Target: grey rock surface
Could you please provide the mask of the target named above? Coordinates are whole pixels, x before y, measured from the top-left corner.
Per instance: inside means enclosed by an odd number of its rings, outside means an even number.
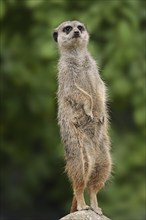
[[[83,211],[78,211],[67,215],[61,218],[60,220],[110,220],[109,218],[103,215],[99,215],[94,212],[91,210],[81,210]]]

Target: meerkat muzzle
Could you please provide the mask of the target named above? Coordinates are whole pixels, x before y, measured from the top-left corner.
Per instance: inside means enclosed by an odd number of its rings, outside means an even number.
[[[81,36],[80,35],[79,31],[75,31],[73,37],[73,38],[77,38]]]

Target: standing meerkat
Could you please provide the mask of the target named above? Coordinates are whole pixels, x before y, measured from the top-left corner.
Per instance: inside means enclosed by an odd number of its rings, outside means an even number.
[[[65,148],[66,170],[72,183],[74,195],[71,208],[71,212],[91,208],[98,214],[102,214],[101,210],[98,206],[96,195],[104,185],[110,175],[111,171],[110,143],[108,133],[108,117],[106,103],[106,89],[104,83],[100,77],[96,63],[88,51],[87,47],[89,39],[89,35],[84,25],[78,21],[66,21],[59,25],[54,31],[53,36],[58,45],[60,56],[58,67],[58,120],[60,127],[62,140]],[[88,190],[90,201],[90,207],[86,205],[84,198],[84,191],[86,187]]]

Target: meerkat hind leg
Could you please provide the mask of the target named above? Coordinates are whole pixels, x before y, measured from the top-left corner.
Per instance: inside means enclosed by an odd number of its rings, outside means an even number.
[[[93,211],[100,215],[102,215],[102,210],[99,206],[98,208],[97,196],[96,198],[96,192],[95,192],[91,190],[90,189],[89,195],[90,193],[90,206]]]
[[[77,187],[74,185],[74,195],[76,199],[77,203],[77,209],[78,211],[82,210],[86,210],[91,208],[87,205],[86,204],[84,198],[84,190],[85,188],[83,183],[82,185],[81,185]]]
[[[77,201],[75,196],[73,196],[72,203],[70,211],[70,213],[76,212],[77,210]]]
[[[88,184],[88,189],[90,200],[90,205],[91,209],[97,213],[97,214],[102,215],[102,209],[98,206],[97,197],[96,195],[104,185],[104,183],[103,182],[98,180],[99,179],[95,179],[97,178],[96,175],[94,176],[95,175],[91,176],[91,178]]]

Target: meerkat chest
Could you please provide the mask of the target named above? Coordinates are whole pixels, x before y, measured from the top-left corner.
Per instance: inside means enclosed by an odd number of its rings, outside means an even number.
[[[76,84],[86,91],[90,94],[96,93],[97,88],[98,86],[99,76],[95,63],[87,57],[83,58],[77,57],[72,57],[74,58],[62,59],[60,60],[59,65],[59,81],[60,89],[67,93],[73,92],[74,88],[74,84]]]

